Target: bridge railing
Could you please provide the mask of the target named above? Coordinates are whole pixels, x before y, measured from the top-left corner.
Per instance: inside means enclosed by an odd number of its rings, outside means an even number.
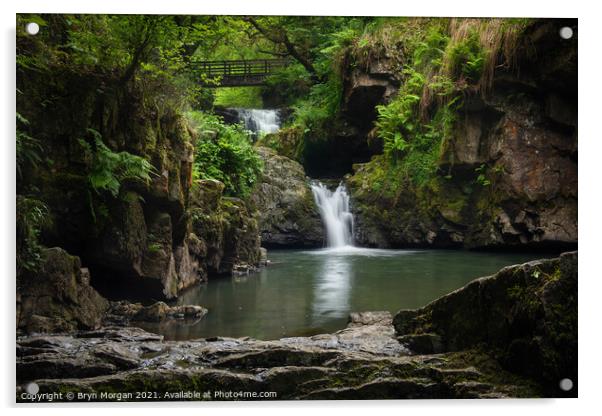
[[[190,64],[191,69],[203,74],[209,79],[220,78],[220,85],[243,85],[245,82],[251,85],[257,85],[263,82],[267,76],[284,67],[290,63],[290,59],[255,59],[253,60],[233,60],[211,61],[195,61]]]

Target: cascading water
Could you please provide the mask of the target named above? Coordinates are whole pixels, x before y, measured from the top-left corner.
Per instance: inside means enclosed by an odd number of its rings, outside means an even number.
[[[353,246],[353,216],[350,211],[349,196],[346,189],[343,184],[338,185],[334,192],[330,191],[325,185],[319,182],[313,182],[311,186],[315,201],[319,209],[327,234],[327,246],[330,248]]]
[[[235,108],[239,120],[243,122],[246,129],[251,131],[256,135],[260,133],[274,133],[278,131],[280,127],[280,120],[278,110],[272,109],[259,109]]]

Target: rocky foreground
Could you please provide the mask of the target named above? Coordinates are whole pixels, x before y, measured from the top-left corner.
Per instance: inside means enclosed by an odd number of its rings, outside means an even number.
[[[184,341],[165,341],[162,337],[134,327],[111,327],[62,335],[22,336],[17,341],[17,401],[129,400],[337,399],[482,398],[576,396],[576,387],[569,392],[561,392],[557,384],[560,378],[570,377],[576,385],[576,317],[577,253],[566,253],[557,259],[537,261],[505,268],[493,276],[476,280],[418,310],[399,312],[394,318],[387,312],[352,313],[347,328],[332,334],[264,341],[245,338],[219,338]],[[33,380],[39,389],[38,395],[31,395]]]
[[[197,392],[205,399],[221,399],[216,394],[231,392],[275,392],[273,399],[367,399],[390,398],[455,398],[532,396],[538,394],[534,385],[503,372],[496,366],[478,369],[479,360],[493,361],[480,355],[472,357],[470,353],[409,356],[409,351],[395,339],[390,313],[384,312],[353,314],[349,327],[336,333],[299,338],[290,338],[274,341],[222,338],[182,342],[164,341],[161,337],[136,328],[109,327],[98,331],[84,332],[71,336],[38,336],[19,340],[17,365],[20,385],[35,380],[42,393],[63,392],[63,400],[67,401],[66,393],[71,392],[87,400],[85,393],[98,395],[97,400],[113,399],[115,393],[128,400],[171,399],[166,393]],[[17,399],[26,401],[25,390],[18,386]]]

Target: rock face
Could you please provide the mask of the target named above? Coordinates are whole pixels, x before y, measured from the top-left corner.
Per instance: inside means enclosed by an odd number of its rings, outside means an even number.
[[[164,97],[159,87],[155,93],[166,102],[160,106],[148,106],[148,86],[134,81],[125,86],[115,87],[116,80],[105,74],[91,76],[75,73],[25,72],[19,80],[27,84],[19,98],[19,110],[30,122],[31,131],[45,146],[46,158],[52,161],[52,168],[35,169],[19,184],[25,189],[39,189],[34,197],[48,205],[52,225],[45,228],[40,236],[40,243],[45,246],[59,246],[80,257],[83,264],[91,270],[92,285],[107,297],[123,299],[168,299],[177,297],[182,290],[207,279],[208,273],[224,274],[252,270],[260,262],[259,235],[254,210],[243,201],[222,197],[223,185],[203,181],[193,184],[192,169],[195,142],[215,133],[211,131],[198,133],[190,127],[186,118],[174,109],[173,96]],[[147,182],[129,179],[121,180],[118,195],[93,188],[88,172],[93,169],[93,156],[80,140],[93,144],[98,137],[113,153],[125,152],[142,157],[152,164],[151,179]],[[33,104],[40,100],[37,95],[53,97],[70,97],[58,100],[48,110]]]
[[[189,252],[191,248],[201,265],[202,275],[205,280],[208,273],[217,274],[225,274],[242,273],[256,269],[261,264],[260,234],[257,216],[257,212],[249,207],[247,203],[241,199],[222,196],[224,186],[221,182],[213,180],[198,180],[193,187],[190,202],[191,233],[188,238]]]
[[[401,180],[390,194],[377,189],[390,179],[378,175],[388,163],[381,155],[369,163],[356,165],[347,185],[351,193],[356,222],[356,240],[363,245],[386,247],[421,246],[442,247],[501,248],[518,247],[567,249],[577,247],[577,55],[576,40],[564,41],[558,36],[558,28],[567,22],[536,22],[527,29],[517,49],[517,72],[501,68],[496,71],[490,91],[486,95],[474,94],[466,96],[450,139],[443,143],[435,177],[430,183],[418,186]],[[363,76],[354,75],[349,85],[378,83],[380,78],[371,75],[373,70],[368,68]],[[347,92],[353,104],[353,88]],[[369,76],[373,81],[361,81]]]
[[[401,83],[402,64],[403,58],[400,54],[400,49],[392,48],[388,50],[379,51],[378,59],[371,59],[358,65],[349,65],[344,75],[343,86],[343,113],[355,126],[361,129],[370,129],[372,122],[376,117],[376,106],[382,104],[395,95]],[[357,57],[353,56],[349,52],[345,58],[347,62],[357,62]]]
[[[201,280],[195,265],[184,265],[188,257],[186,239],[186,211],[192,178],[193,145],[197,137],[182,115],[172,110],[170,105],[158,107],[145,105],[145,87],[135,81],[124,87],[115,87],[115,80],[108,75],[85,75],[76,72],[56,74],[50,71],[24,71],[19,80],[25,84],[19,103],[19,110],[30,120],[32,131],[40,141],[46,144],[44,150],[46,158],[52,161],[52,168],[34,169],[21,186],[33,184],[40,190],[37,197],[48,205],[52,224],[41,234],[41,244],[48,246],[59,246],[80,257],[84,265],[90,268],[93,284],[104,292],[119,287],[131,293],[138,289],[156,298],[170,298],[176,296],[179,290]],[[152,164],[153,170],[147,183],[128,179],[122,181],[118,195],[93,189],[87,173],[92,169],[93,157],[80,140],[86,141],[94,150],[94,137],[99,137],[110,150],[117,153],[124,151],[143,157]],[[43,97],[58,97],[51,107],[44,109],[37,105],[36,93]]]
[[[299,163],[277,153],[268,148],[258,146],[257,150],[264,163],[264,169],[262,177],[252,197],[252,201],[256,206],[259,213],[259,225],[262,245],[269,247],[322,247],[324,239],[324,232],[319,213],[317,208],[303,168]]]
[[[348,328],[333,334],[268,341],[224,338],[179,342],[165,341],[160,337],[135,328],[105,328],[99,331],[81,332],[72,336],[25,337],[17,341],[17,401],[27,401],[23,386],[33,380],[40,386],[40,393],[66,391],[97,394],[91,401],[117,400],[111,393],[119,392],[121,400],[131,401],[140,400],[135,391],[157,391],[159,395],[146,400],[238,400],[339,399],[465,398],[533,397],[539,394],[538,388],[525,380],[507,373],[485,356],[479,355],[477,360],[472,360],[470,354],[451,353],[434,356],[407,355],[405,349],[395,340],[390,314],[386,312],[355,314]],[[239,397],[213,395],[215,391],[242,391],[249,392],[274,392],[270,397],[249,396]],[[190,397],[178,396],[183,391],[195,391],[199,395]],[[69,378],[56,378],[64,374],[69,374]]]
[[[556,259],[536,261],[517,266],[506,267],[493,276],[478,279],[420,309],[399,311],[394,320],[394,326],[401,342],[407,345],[417,353],[426,353],[459,351],[480,346],[494,352],[495,356],[506,369],[535,379],[542,383],[547,392],[558,392],[558,382],[566,377],[576,382],[577,378],[577,252],[570,252]],[[576,388],[571,394],[576,395]]]
[[[80,259],[59,248],[43,249],[39,273],[27,273],[19,279],[18,285],[17,310],[17,328],[29,332],[64,332],[85,329],[94,329],[100,326],[105,312],[110,304],[90,286],[90,275],[87,269],[82,269]]]

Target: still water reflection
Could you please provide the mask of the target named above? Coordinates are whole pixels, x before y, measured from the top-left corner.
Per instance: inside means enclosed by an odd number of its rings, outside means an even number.
[[[185,292],[177,303],[184,304],[198,304],[208,308],[209,312],[205,318],[195,323],[170,322],[160,325],[145,325],[146,329],[162,333],[169,339],[186,339],[216,336],[251,337],[261,339],[273,339],[335,331],[345,326],[350,311],[386,310],[394,312],[402,308],[417,308],[457,288],[476,278],[490,274],[505,266],[546,256],[531,254],[483,253],[436,250],[379,250],[350,247],[342,247],[334,249],[270,251],[269,256],[273,264],[256,274],[240,278],[214,278],[208,283]]]

